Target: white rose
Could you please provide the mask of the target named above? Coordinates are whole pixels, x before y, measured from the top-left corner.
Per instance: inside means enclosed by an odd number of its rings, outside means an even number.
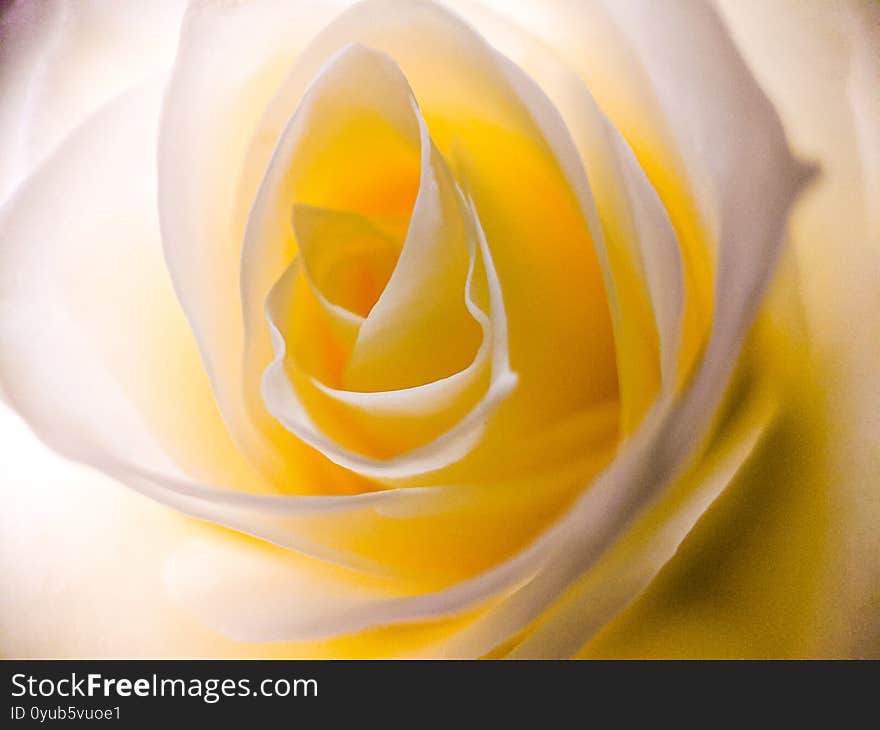
[[[848,656],[877,654],[878,380],[878,193],[876,5],[724,4],[625,2],[280,2],[132,2],[12,3],[0,25],[0,388],[6,401],[62,462],[24,436],[11,418],[2,511],[3,653],[12,655],[371,656]]]

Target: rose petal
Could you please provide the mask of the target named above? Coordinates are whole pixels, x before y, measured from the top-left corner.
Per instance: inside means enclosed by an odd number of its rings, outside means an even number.
[[[241,366],[243,347],[241,304],[238,298],[241,248],[248,212],[276,141],[255,138],[261,115],[284,73],[318,29],[349,2],[271,1],[255,3],[198,2],[190,5],[184,20],[178,51],[163,110],[159,150],[159,209],[165,255],[177,294],[196,335],[219,406],[239,446],[277,483],[295,485],[314,478],[333,480],[311,450],[301,449],[280,462],[262,423],[254,424],[243,403]]]
[[[682,12],[668,12],[643,51],[659,47],[681,49],[674,36],[689,30],[715,49],[712,84],[701,96],[712,112],[720,113],[736,100],[738,113],[730,115],[727,124],[738,121],[744,126],[739,134],[732,135],[716,157],[714,191],[725,196],[718,200],[719,249],[715,318],[703,365],[678,403],[661,402],[610,468],[557,524],[513,559],[473,579],[437,593],[364,606],[324,630],[354,630],[381,623],[445,616],[473,605],[494,593],[529,583],[545,564],[553,567],[553,578],[530,601],[530,615],[535,615],[597,560],[680,471],[709,425],[722,396],[761,293],[773,268],[789,206],[809,173],[791,158],[780,126],[769,103],[756,86],[715,16],[701,11],[693,17]],[[689,58],[677,52],[673,57],[677,78],[687,78],[696,70]],[[766,155],[744,154],[737,145],[760,146]],[[742,114],[743,103],[749,104],[749,114]],[[667,74],[673,71],[663,64],[659,65]]]
[[[308,169],[309,145],[326,152],[328,148],[322,136],[311,132],[312,116],[330,115],[340,125],[349,117],[382,111],[385,117],[414,125],[422,141],[421,181],[406,242],[387,286],[361,326],[342,377],[349,391],[362,391],[361,404],[382,408],[383,401],[400,414],[401,396],[406,393],[407,410],[436,418],[426,424],[438,437],[437,427],[456,420],[440,418],[427,397],[445,391],[445,400],[471,395],[471,402],[458,403],[457,410],[472,407],[474,385],[487,370],[490,343],[493,350],[505,347],[502,303],[493,279],[490,287],[495,334],[488,340],[489,320],[474,304],[471,293],[476,255],[482,260],[462,201],[441,158],[433,146],[422,118],[413,107],[409,87],[389,58],[355,45],[341,52],[314,83],[284,135],[261,190],[249,225],[244,264],[246,273],[253,268],[265,277],[266,246],[282,246],[287,237],[282,208],[315,185],[300,170]],[[319,433],[295,390],[288,383],[284,365],[290,333],[285,310],[294,297],[295,270],[290,270],[270,298],[270,325],[277,329],[276,359],[265,375],[264,392],[267,407],[291,431],[334,461],[365,475],[391,477],[392,464],[345,454],[338,431],[330,440]],[[492,372],[493,385],[485,403],[497,403],[503,392],[510,389],[509,374],[501,362]],[[442,371],[450,364],[433,354],[435,346],[458,358],[458,352],[471,358],[470,365],[448,378]],[[484,345],[476,356],[462,342],[461,329],[476,322],[483,331]],[[302,333],[305,351],[318,350],[319,332]],[[315,403],[315,386],[298,377],[297,384]],[[476,433],[457,447],[459,455],[468,452]],[[303,326],[313,331],[317,318],[307,313]],[[400,421],[384,426],[392,437],[401,426]],[[484,417],[468,417],[471,431]],[[422,472],[412,470],[415,462],[408,459],[407,476]],[[319,413],[328,405],[325,397],[314,410]],[[432,443],[431,453],[445,453]],[[448,464],[446,455],[434,469]],[[394,392],[380,396],[391,385]],[[336,396],[324,387],[323,395]]]
[[[373,459],[343,448],[316,429],[294,390],[283,367],[286,349],[280,330],[274,331],[276,359],[266,372],[263,383],[265,401],[275,416],[305,442],[314,446],[333,461],[360,474],[391,483],[439,471],[468,453],[479,438],[488,418],[515,386],[518,377],[509,370],[506,343],[506,317],[497,277],[487,245],[477,222],[476,235],[480,235],[480,255],[485,267],[491,303],[491,380],[487,391],[454,426],[425,445],[389,459]],[[419,406],[422,415],[431,403],[426,399],[442,385],[444,389],[461,387],[460,380],[466,388],[471,378],[479,375],[480,367],[486,363],[486,354],[474,360],[474,369],[461,371],[462,378],[410,389],[407,398],[413,407],[412,399],[426,401]],[[489,334],[489,321],[472,303],[472,315],[481,319],[484,330]],[[400,401],[403,391],[383,394],[383,401]],[[468,291],[474,269],[471,265],[468,281]],[[383,405],[374,402],[369,405]]]
[[[643,592],[666,562],[674,556],[684,538],[720,493],[729,487],[761,441],[778,408],[777,397],[767,392],[755,392],[726,426],[719,439],[704,453],[691,471],[669,490],[663,510],[667,516],[658,527],[658,520],[650,515],[632,528],[624,539],[604,556],[592,570],[579,579],[558,603],[539,617],[538,626],[509,654],[510,658],[560,658],[573,656],[594,635]],[[516,626],[523,625],[523,616],[510,611],[505,618],[489,614],[443,649],[451,655],[487,653],[512,632],[504,630],[511,616],[517,616]],[[534,611],[534,604],[526,595],[518,602],[520,611]],[[534,591],[540,591],[541,587],[537,581]]]
[[[504,17],[468,0],[449,0],[445,3],[458,10],[484,33],[493,45],[523,67],[546,93],[565,121],[585,167],[604,235],[597,245],[614,323],[623,427],[624,433],[631,433],[657,395],[660,380],[674,388],[681,375],[677,373],[684,299],[681,258],[675,233],[659,197],[625,141],[598,108],[582,78],[552,48]]]
[[[0,316],[0,377],[14,406],[49,443],[66,456],[94,456],[105,448],[111,453],[127,453],[135,464],[179,474],[127,398],[119,381],[107,376],[107,352],[115,357],[115,364],[132,360],[125,352],[130,346],[120,340],[119,323],[95,306],[83,275],[84,268],[92,283],[105,283],[104,290],[112,293],[117,257],[112,247],[127,247],[123,256],[136,257],[154,272],[157,231],[149,203],[155,182],[150,173],[150,146],[137,143],[148,140],[157,116],[161,85],[156,84],[124,95],[84,124],[60,151],[23,184],[1,210],[3,295]],[[162,278],[147,285],[148,293],[162,305]],[[128,311],[138,319],[143,317],[138,296],[132,291]],[[128,175],[131,170],[145,171],[131,180]],[[76,191],[88,191],[88,196],[75,196]],[[111,348],[123,344],[119,355]],[[51,220],[51,236],[45,229]]]
[[[317,37],[280,89],[261,126],[260,139],[276,139],[311,80],[330,56],[354,42],[385,51],[400,65],[412,86],[436,141],[454,169],[467,165],[475,173],[470,182],[480,184],[479,194],[471,190],[485,227],[490,222],[498,229],[487,233],[488,240],[506,240],[507,244],[492,253],[497,265],[499,255],[510,257],[509,272],[498,271],[501,281],[511,280],[505,294],[524,293],[515,305],[524,311],[512,336],[520,361],[513,366],[518,372],[527,365],[530,390],[498,420],[497,443],[573,415],[577,410],[616,396],[616,380],[611,333],[601,277],[584,217],[559,166],[570,167],[578,155],[570,154],[565,130],[549,103],[464,25],[434,5],[379,2],[362,4],[343,14]],[[450,125],[457,118],[478,118],[488,125],[510,126],[504,136],[481,128]],[[267,332],[255,338],[255,362],[272,356]],[[280,257],[276,267],[248,297],[259,302],[257,290],[269,287],[283,271],[284,260]],[[588,352],[597,367],[588,374],[573,363]],[[558,256],[546,257],[537,241],[551,241],[559,247]],[[491,448],[487,447],[482,468],[498,461]],[[514,162],[527,167],[515,176],[503,166]],[[466,158],[481,149],[490,158],[480,162]],[[547,194],[535,200],[530,192],[537,186],[547,187]],[[433,39],[416,47],[407,40],[414,37]],[[547,367],[545,353],[554,353],[555,367]],[[543,229],[547,221],[553,221],[553,231]],[[444,68],[443,79],[435,71]]]
[[[52,0],[38,3],[17,0],[4,10],[0,19],[0,98],[4,99],[0,113],[0,202],[4,199],[54,148],[92,112],[127,88],[165,70],[172,60],[184,6],[183,0],[152,3],[147,7],[133,1],[111,2],[90,0],[74,3]]]
[[[496,569],[446,591],[386,603],[378,602],[337,615],[335,625],[320,627],[321,631],[349,631],[378,622],[401,620],[411,621],[462,610],[500,591],[508,591],[529,580],[551,555],[563,578],[557,587],[581,574],[587,564],[606,548],[634,515],[677,470],[682,456],[690,452],[693,441],[697,440],[726,382],[731,352],[735,352],[749,318],[749,300],[731,296],[734,301],[719,308],[720,325],[709,348],[708,367],[699,374],[674,418],[650,418],[642,438],[629,446],[627,454],[594,487],[564,520],[520,556]],[[757,250],[771,249],[778,238],[786,206],[796,186],[783,187],[769,205],[753,211],[754,200],[736,200],[732,210],[754,212],[757,219],[748,221],[753,227],[739,232],[742,237],[734,237],[735,243],[754,243]],[[759,293],[771,257],[759,257],[763,265],[754,268],[743,266],[743,279],[727,279],[730,264],[720,265],[719,285],[750,298]],[[769,181],[762,178],[758,169],[756,189],[761,195]],[[766,221],[756,214],[766,209],[772,212]],[[558,555],[569,556],[569,560],[555,561]],[[655,481],[643,479],[646,475],[655,477]],[[584,529],[590,525],[601,529]]]
[[[880,100],[876,92],[880,78],[880,62],[876,50],[880,44],[880,10],[875,3],[853,2],[780,2],[767,6],[752,2],[719,2],[734,37],[755,74],[776,105],[796,151],[821,163],[822,176],[797,210],[791,223],[791,243],[799,276],[799,297],[806,316],[810,346],[798,355],[801,369],[818,368],[821,394],[811,393],[812,402],[823,404],[822,412],[805,423],[812,435],[826,443],[828,459],[812,468],[813,489],[827,495],[823,504],[786,504],[789,520],[778,527],[779,533],[801,540],[793,525],[801,521],[809,531],[817,521],[824,525],[827,542],[810,569],[822,578],[820,616],[817,644],[806,649],[814,656],[854,657],[876,655],[879,635],[876,589],[880,576],[877,535],[880,475],[876,444],[880,442],[880,384],[877,365],[880,360],[880,227]],[[756,570],[751,582],[761,580]]]
[[[256,490],[267,489],[238,459],[238,452],[227,440],[173,293],[164,278],[152,207],[154,178],[149,174],[152,151],[144,143],[154,127],[161,90],[159,86],[121,98],[84,126],[16,195],[15,203],[3,211],[3,285],[0,375],[20,412],[57,451],[100,468],[137,490],[190,515],[254,535],[293,549],[373,573],[399,570],[391,560],[386,568],[373,559],[386,545],[374,545],[360,558],[346,540],[364,534],[386,534],[389,549],[406,537],[370,522],[374,509],[407,510],[439,525],[426,533],[425,544],[447,545],[461,523],[438,515],[471,510],[475,522],[490,511],[484,500],[452,502],[442,497],[447,489],[407,490],[348,498],[287,499],[237,493],[222,486]],[[520,516],[501,539],[490,539],[484,549],[471,550],[481,533],[473,529],[463,533],[465,544],[447,553],[452,566],[438,578],[447,581],[450,571],[474,569],[461,555],[493,560],[520,542],[522,531],[539,529],[545,518],[565,497],[549,489],[543,502],[555,507],[536,507],[534,502],[497,506],[508,518],[514,509]],[[46,217],[58,223],[56,235],[44,236]],[[384,520],[399,529],[404,522],[387,516]],[[89,191],[86,199],[72,196],[70,191]],[[192,479],[192,475],[206,477],[205,485]],[[423,561],[407,571],[425,570]],[[132,179],[131,169],[146,171]],[[330,495],[334,485],[320,484]],[[140,334],[133,342],[132,327]]]

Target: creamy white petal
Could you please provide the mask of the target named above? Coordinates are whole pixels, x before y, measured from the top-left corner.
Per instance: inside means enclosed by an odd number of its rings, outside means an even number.
[[[127,88],[165,69],[173,60],[185,0],[162,0],[145,4],[130,0],[85,0],[75,3],[53,0],[36,3],[25,0],[10,3],[0,18],[0,128],[0,201],[83,120],[100,106]]]
[[[88,285],[81,272],[85,269],[95,282],[113,278],[114,251],[102,248],[111,245],[127,248],[127,255],[149,260],[150,245],[157,240],[156,222],[149,204],[155,180],[151,173],[149,144],[139,144],[154,132],[162,86],[156,83],[127,93],[93,117],[0,208],[0,278],[0,378],[10,401],[47,442],[67,457],[99,457],[103,449],[112,454],[128,454],[131,461],[142,467],[180,473],[162,450],[106,365],[107,349],[120,342],[120,332],[104,328],[99,315],[81,321],[77,315],[96,312],[81,289]]]
[[[0,296],[0,379],[7,397],[44,439],[67,456],[96,463],[121,461],[136,468],[176,477],[183,475],[258,492],[267,486],[234,449],[218,414],[191,335],[169,281],[162,254],[155,204],[156,187],[155,140],[163,86],[162,77],[116,98],[83,123],[39,166],[0,210],[3,292]]]
[[[243,331],[239,285],[241,248],[248,213],[277,138],[255,137],[260,119],[281,78],[317,30],[327,23],[348,2],[315,2],[310,0],[233,3],[207,1],[191,3],[184,20],[179,48],[164,105],[159,148],[159,208],[166,259],[181,303],[196,335],[220,407],[236,439],[274,479],[285,472],[260,430],[264,424],[253,424],[242,400]]]
[[[388,598],[390,591],[378,580],[367,582],[363,576],[310,561],[295,553],[267,549],[263,546],[230,541],[195,539],[179,548],[167,561],[163,573],[164,584],[170,596],[184,606],[213,606],[211,610],[198,613],[214,629],[235,640],[250,642],[265,640],[308,638],[327,622],[335,623],[337,615],[355,611],[365,602]],[[298,627],[298,634],[291,634],[288,627],[292,624]],[[233,592],[227,588],[231,582],[237,587]],[[243,614],[250,618],[247,622],[240,621]]]
[[[0,432],[4,446],[0,455],[0,575],[4,588],[0,596],[0,651],[4,658],[159,657],[228,657],[257,658],[290,656],[289,646],[235,643],[210,629],[172,599],[163,582],[164,564],[179,548],[198,537],[208,537],[216,532],[133,492],[92,469],[63,459],[39,441],[15,413],[0,405]]]
[[[0,454],[0,572],[4,587],[0,600],[0,652],[4,657],[57,658],[92,656],[205,656],[216,652],[225,641],[191,619],[167,597],[161,582],[163,561],[187,534],[187,519],[120,486],[116,481],[62,458],[39,442],[14,413],[2,406],[0,424],[4,448]]]
[[[246,511],[213,505],[240,479],[239,486],[254,491],[266,490],[230,444],[212,401],[198,358],[164,270],[154,207],[155,175],[151,145],[159,113],[162,85],[155,83],[124,94],[82,125],[17,191],[0,211],[2,295],[0,299],[0,378],[8,400],[45,442],[67,457],[93,465],[145,493],[191,514],[260,534]],[[270,519],[262,528],[269,539],[280,530]],[[201,477],[219,486],[181,486]]]

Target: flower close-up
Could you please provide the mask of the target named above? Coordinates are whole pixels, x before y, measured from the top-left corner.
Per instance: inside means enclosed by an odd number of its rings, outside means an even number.
[[[416,658],[880,658],[880,5],[870,0],[51,0],[0,4],[0,657]]]

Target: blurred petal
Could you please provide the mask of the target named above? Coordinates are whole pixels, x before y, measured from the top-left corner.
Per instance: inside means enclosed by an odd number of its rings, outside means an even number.
[[[751,401],[738,407],[715,443],[711,445],[691,469],[672,486],[664,497],[659,520],[656,511],[636,522],[624,537],[549,610],[540,617],[537,624],[511,652],[510,658],[558,658],[574,656],[587,640],[630,604],[634,596],[641,594],[667,561],[672,558],[684,539],[718,494],[728,487],[763,437],[776,409],[775,398],[767,392],[753,394]],[[518,629],[490,614],[484,620],[478,621],[444,649],[452,655],[485,653],[501,642],[505,630]],[[521,602],[521,610],[527,610],[528,602]]]
[[[877,621],[878,549],[877,539],[878,411],[880,346],[878,233],[871,190],[876,190],[877,133],[876,92],[877,57],[867,49],[876,46],[877,11],[866,4],[723,2],[723,9],[736,39],[760,82],[773,100],[795,150],[821,164],[822,176],[793,211],[786,267],[777,276],[779,291],[763,304],[758,326],[767,330],[757,358],[761,380],[783,384],[782,417],[763,450],[701,522],[660,576],[636,603],[583,648],[584,657],[877,657],[880,632]]]
[[[15,0],[0,15],[0,123],[0,201],[45,158],[60,141],[97,108],[127,88],[167,68],[172,61],[185,2],[181,0],[163,0],[146,4],[131,0],[85,0],[81,2]]]
[[[810,343],[809,358],[820,369],[825,413],[813,425],[828,442],[828,462],[819,475],[828,496],[828,533],[836,539],[826,550],[831,562],[823,574],[825,582],[821,634],[823,656],[877,656],[880,652],[880,607],[877,588],[880,583],[880,547],[876,525],[880,524],[880,350],[880,182],[880,56],[880,9],[875,2],[774,2],[719,2],[742,50],[759,80],[778,108],[795,150],[821,163],[822,177],[797,210],[791,225],[792,243],[800,278],[800,295],[806,315]]]
[[[3,407],[0,411],[0,433],[4,446],[0,454],[0,574],[5,589],[0,596],[0,652],[4,657],[191,656],[233,655],[238,647],[193,621],[170,601],[162,584],[162,563],[181,541],[190,537],[191,521],[124,488],[101,474],[66,461],[40,443],[12,412]]]
[[[636,658],[813,658],[826,656],[821,637],[831,616],[825,609],[826,596],[825,575],[831,564],[833,534],[829,532],[829,484],[822,376],[804,354],[810,350],[798,296],[797,270],[789,253],[783,261],[740,360],[739,372],[728,403],[747,402],[747,394],[769,389],[777,405],[776,416],[753,453],[680,545],[675,554],[636,601],[598,631],[578,656]],[[732,424],[726,415],[716,435],[722,440]]]
[[[0,378],[12,403],[52,447],[71,457],[97,456],[103,449],[112,454],[130,454],[131,461],[143,467],[176,472],[125,395],[118,379],[107,374],[106,353],[133,365],[124,329],[139,315],[137,293],[127,288],[132,321],[114,322],[106,301],[92,301],[96,284],[104,284],[102,295],[118,293],[115,266],[121,245],[127,248],[124,255],[147,262],[154,273],[158,237],[150,203],[154,179],[150,174],[150,132],[155,129],[161,87],[155,84],[123,95],[80,128],[59,151],[21,186],[0,212],[3,299],[0,304]],[[162,278],[146,285],[161,292]],[[47,222],[51,222],[52,236],[46,233]]]
[[[5,588],[0,597],[0,655],[6,658],[156,657],[209,658],[371,657],[396,654],[433,639],[437,629],[384,632],[352,642],[313,645],[242,643],[226,638],[186,611],[175,596],[175,575],[183,575],[182,563],[175,567],[173,557],[192,555],[192,545],[210,545],[213,550],[196,571],[190,592],[198,592],[209,582],[215,567],[214,554],[230,558],[224,532],[201,525],[127,489],[102,474],[65,460],[41,444],[13,412],[0,406],[0,436],[4,445],[0,458],[0,576]],[[228,567],[239,581],[244,577],[235,570],[253,554],[240,549]],[[271,570],[273,555],[263,554]]]

